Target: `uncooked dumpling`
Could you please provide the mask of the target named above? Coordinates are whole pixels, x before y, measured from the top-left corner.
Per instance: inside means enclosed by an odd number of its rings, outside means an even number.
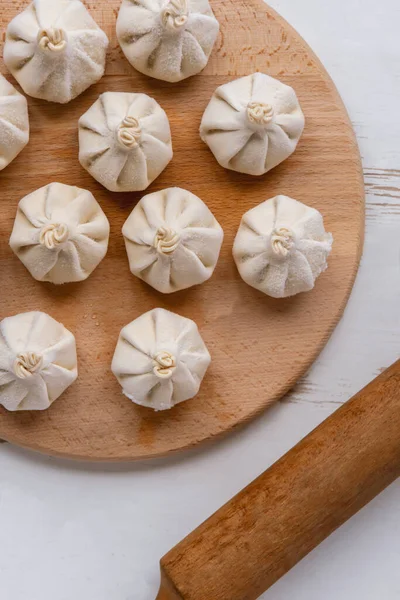
[[[0,74],[0,170],[4,169],[22,150],[29,141],[29,125],[28,108],[26,98],[21,94]]]
[[[104,75],[108,37],[98,26],[80,0],[34,0],[29,6],[14,18],[8,26],[4,51],[4,61],[10,71],[27,94],[36,98],[59,103],[66,103],[75,98],[100,79]]]
[[[296,95],[292,88],[263,73],[256,73],[220,86],[214,94],[203,116],[200,131],[202,139],[210,148],[220,165],[228,169],[251,175],[260,176],[277,166],[290,156],[295,150],[304,128],[305,120]]]
[[[219,32],[219,24],[213,13],[208,0],[123,0],[117,22],[117,36],[122,49],[130,63],[139,71],[154,78],[170,82],[177,82],[200,72],[206,66]]]
[[[53,183],[35,191],[21,200],[19,204],[10,243],[12,249],[35,279],[60,284],[85,280],[99,264],[107,252],[110,228],[108,220],[98,203],[90,192],[79,188],[58,183]]]
[[[76,346],[74,335],[61,324],[48,315],[42,312],[29,312],[6,318],[0,322],[0,404],[9,411],[30,410],[45,410],[78,378]]]
[[[98,181],[110,191],[119,192],[140,191],[144,190],[156,179],[169,163],[173,157],[170,126],[167,115],[157,102],[145,94],[137,93],[108,92],[103,94],[81,118],[79,122],[79,159],[83,167]]]
[[[135,403],[152,408],[157,411],[168,409],[179,403],[194,397],[198,392],[204,376],[211,361],[210,355],[200,335],[196,324],[190,320],[163,309],[158,308],[144,314],[122,329],[119,338],[112,363],[112,370],[122,387],[123,393]]]
[[[272,297],[281,298],[312,290],[316,279],[327,267],[327,260],[332,248],[333,237],[325,231],[322,216],[318,211],[286,196],[278,196],[253,208],[244,215],[234,243],[233,253],[240,275],[246,283]]]
[[[223,239],[223,230],[203,201],[188,191],[178,188],[169,188],[146,196],[138,203],[124,225],[123,230],[131,272],[159,291],[165,293],[169,293],[187,288],[202,283],[210,278],[217,263]]]

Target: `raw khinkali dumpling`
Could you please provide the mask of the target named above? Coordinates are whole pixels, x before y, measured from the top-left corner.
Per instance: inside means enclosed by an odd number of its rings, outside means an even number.
[[[30,96],[58,103],[66,103],[75,98],[100,79],[104,73],[108,38],[92,18],[80,0],[34,0],[29,6],[14,18],[8,26],[4,52],[4,61],[9,69],[23,89]]]
[[[163,309],[158,308],[144,314],[122,329],[112,362],[112,370],[123,389],[123,393],[135,403],[152,408],[157,411],[168,409],[179,403],[194,397],[198,392],[204,376],[211,361],[210,355],[200,335],[196,324],[190,320]]]
[[[35,279],[60,284],[85,280],[99,264],[107,252],[110,229],[108,220],[98,203],[90,192],[79,188],[58,183],[52,183],[24,197],[19,203],[10,243],[12,249]]]
[[[223,230],[203,201],[188,191],[178,188],[170,188],[145,196],[136,206],[124,224],[123,231],[131,272],[159,291],[165,293],[169,293],[187,288],[202,283],[210,278],[217,263],[223,239]]]
[[[48,315],[42,312],[29,312],[6,318],[0,322],[0,404],[9,411],[32,410],[45,410],[78,378],[76,346],[74,335],[61,324]]]
[[[29,125],[28,108],[26,98],[21,94],[0,74],[0,170],[4,169],[22,150],[29,141]]]
[[[166,113],[154,99],[144,94],[137,93],[108,92],[103,94],[79,120],[79,159],[83,167],[98,181],[110,191],[119,192],[143,191],[161,174],[171,160],[173,155],[169,122]]]
[[[325,232],[322,215],[316,210],[286,196],[278,196],[253,208],[244,215],[234,243],[233,255],[240,274],[246,283],[270,296],[277,298],[292,296],[299,293],[311,290],[314,286],[316,278],[327,268],[327,259],[331,251],[333,239],[331,234]]]
[[[220,86],[215,92],[203,116],[200,130],[201,138],[210,148],[220,165],[228,169],[256,176],[262,175],[277,166],[291,155],[295,150],[304,128],[305,120],[296,95],[292,88],[263,73],[255,73]]]
[[[219,24],[213,13],[208,0],[123,0],[117,22],[117,36],[122,49],[130,63],[139,71],[154,78],[170,82],[177,82],[200,72],[206,66],[219,32]]]

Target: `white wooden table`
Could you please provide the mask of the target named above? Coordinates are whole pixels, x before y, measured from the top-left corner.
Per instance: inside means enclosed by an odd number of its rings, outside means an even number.
[[[366,244],[360,272],[346,313],[321,357],[290,395],[245,429],[213,446],[167,460],[129,466],[98,466],[69,463],[35,455],[4,444],[0,446],[0,599],[14,600],[154,600],[158,586],[158,560],[168,549],[280,456],[346,400],[400,355],[400,36],[400,3],[396,0],[273,0],[269,2],[302,34],[323,61],[342,94],[357,133],[363,159],[367,196]],[[400,600],[400,483],[395,484],[346,524],[264,595],[263,600]]]

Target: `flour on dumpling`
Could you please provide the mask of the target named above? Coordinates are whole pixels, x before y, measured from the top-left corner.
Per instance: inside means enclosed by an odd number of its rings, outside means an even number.
[[[34,0],[31,4],[15,17],[8,25],[4,50],[4,61],[10,71],[27,94],[34,97],[57,103],[66,103],[75,98],[100,79],[104,75],[108,39],[90,15],[83,3],[78,0]]]
[[[206,66],[219,32],[219,24],[213,13],[208,0],[123,0],[117,22],[117,36],[122,49],[130,63],[139,71],[154,78],[170,82],[177,82],[200,72]]]
[[[225,168],[247,174],[258,176],[265,174],[288,158],[295,150],[304,129],[305,120],[295,92],[292,88],[263,73],[255,73],[220,86],[215,92],[203,116],[200,129],[201,138],[210,148],[219,164]]]
[[[325,231],[322,215],[316,210],[286,196],[278,196],[270,200],[266,201],[247,212],[243,217],[234,243],[233,254],[239,273],[246,283],[268,295],[277,298],[292,296],[312,289],[318,276],[327,269],[327,260],[332,248],[333,239],[331,234]]]
[[[31,193],[20,201],[10,241],[11,248],[36,280],[60,284],[85,280],[93,271],[105,256],[107,251],[110,227],[107,218],[91,192],[76,187],[58,183],[52,183]]]
[[[179,188],[169,188],[146,196],[138,203],[124,224],[123,231],[131,272],[159,291],[165,293],[170,293],[203,283],[211,277],[217,263],[223,239],[223,230],[211,212],[202,200],[190,192]]]

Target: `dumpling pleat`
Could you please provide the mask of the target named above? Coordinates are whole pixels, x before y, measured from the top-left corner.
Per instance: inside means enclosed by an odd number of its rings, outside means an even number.
[[[52,327],[48,327],[49,333],[43,333],[47,321],[42,321],[41,326],[37,328],[36,339],[36,343],[41,345],[41,351],[47,364],[51,363],[69,371],[76,373],[77,358],[75,340],[73,334],[65,329],[62,325],[53,320]]]
[[[29,61],[22,64],[21,69],[25,82],[25,90],[29,95],[33,95],[43,91],[49,79],[54,72],[54,64],[52,61],[42,57],[35,53]],[[65,71],[65,61],[59,61],[57,66],[59,71],[58,76],[61,82],[62,89],[63,87],[63,79]]]
[[[156,260],[151,262],[149,266],[139,272],[137,275],[153,287],[164,293],[168,293],[171,289],[175,290],[177,286],[177,282],[173,278],[171,264],[167,257],[159,256]]]
[[[153,180],[157,178],[161,171],[165,169],[172,157],[172,152],[169,146],[168,146],[162,141],[150,135],[144,134],[142,137],[141,148],[146,161],[147,169],[146,167],[147,185],[143,189],[145,189]]]
[[[276,125],[268,131],[268,150],[266,156],[264,156],[264,161],[263,172],[268,171],[274,168],[285,160],[289,155],[293,153],[298,141],[290,139],[282,128]]]
[[[20,134],[23,133],[29,133],[29,122],[27,118],[27,103],[23,96],[16,92],[15,88],[12,88],[14,93],[7,95],[4,92],[8,91],[3,86],[3,81],[0,81],[0,116],[3,120],[17,128]]]
[[[253,85],[253,76],[247,76],[230,82],[227,84],[221,86],[215,91],[215,96],[224,100],[235,110],[241,112],[245,109],[251,100]]]
[[[151,58],[154,52],[161,44],[160,39],[156,31],[153,30],[136,39],[135,39],[133,43],[126,45],[124,49],[130,62],[136,61],[139,69],[142,64],[142,69],[147,68],[149,63],[151,64]]]
[[[186,28],[186,31],[191,34],[200,46],[203,52],[205,63],[206,64],[211,51],[215,42],[215,38],[219,30],[219,24],[213,16],[197,12],[192,12],[189,16]]]
[[[165,36],[161,38],[158,48],[159,49],[157,53],[154,57],[150,56],[147,63],[147,67],[150,73],[155,72],[153,73],[163,74],[168,81],[178,81],[181,77],[181,70],[183,47],[185,36]]]
[[[117,366],[114,371],[121,377],[134,376],[151,373],[153,364],[152,358],[145,353],[141,348],[139,340],[138,346],[134,345],[122,336],[114,357],[114,362]]]
[[[195,75],[207,65],[208,59],[201,45],[194,34],[190,31],[186,30],[183,36],[180,61],[179,72],[184,78]]]
[[[33,323],[37,320],[37,314],[34,312],[27,312],[29,313],[24,313],[18,316],[18,319],[14,318],[7,318],[0,322],[0,327],[2,335],[8,347],[14,355],[24,351],[29,334],[32,328]]]
[[[96,241],[85,235],[77,234],[70,243],[75,246],[77,255],[79,256],[79,271],[85,277],[87,273],[91,273],[105,256],[107,251],[107,245],[98,243],[105,240],[96,240]]]
[[[137,2],[135,14],[130,13],[125,19],[118,19],[117,24],[117,32],[120,43],[127,46],[132,45],[138,41],[142,36],[150,34],[155,25],[156,15],[152,11],[145,7],[141,6]],[[125,46],[125,51],[128,52],[128,50]]]
[[[301,252],[295,251],[288,262],[288,275],[285,284],[285,294],[290,296],[291,295],[303,292],[309,291],[313,289],[315,280],[309,263],[306,257]]]
[[[124,340],[129,344],[147,356],[154,356],[156,344],[155,335],[156,335],[155,328],[151,319],[150,315],[146,313],[125,327],[123,329],[120,335],[120,339]]]
[[[7,166],[19,150],[19,147],[26,145],[26,133],[11,122],[0,117],[0,162],[3,158],[3,167]],[[1,105],[1,98],[0,103]]]
[[[247,141],[239,151],[233,156],[231,158],[228,163],[233,170],[244,170],[244,172],[259,176],[265,173],[265,164],[268,159],[269,153],[269,146],[270,142],[267,135],[255,133],[250,133],[250,136]]]
[[[193,373],[184,362],[180,361],[179,365],[174,372],[172,380],[174,387],[174,405],[184,401],[188,398],[193,397],[198,393],[201,379],[199,377],[195,377]],[[196,368],[194,372],[196,373]]]
[[[65,390],[77,379],[77,373],[76,369],[71,370],[55,364],[50,364],[41,371],[40,375],[45,384],[48,396],[49,404],[50,404],[65,392]]]
[[[151,273],[151,268],[158,260],[158,256],[155,250],[145,245],[139,245],[126,240],[126,245],[128,253],[130,268],[135,270],[137,276],[146,281],[146,275]]]
[[[182,243],[175,253],[172,261],[171,262],[171,276],[174,280],[176,285],[180,289],[184,289],[208,280],[213,272],[214,266],[209,260],[208,263],[191,250]]]
[[[47,281],[48,274],[51,273],[58,260],[58,256],[56,252],[49,255],[48,250],[39,244],[31,245],[25,248],[20,248],[18,252],[18,256],[21,261],[30,272],[34,278],[40,281]]]
[[[310,267],[314,281],[327,267],[327,260],[332,248],[332,237],[330,234],[326,234],[320,241],[316,240],[308,240],[306,239],[302,240],[298,247],[299,251],[304,255]]]
[[[92,56],[91,53],[87,52],[84,45],[78,40],[77,41],[74,50],[74,69],[85,69],[86,73],[90,72],[94,78],[100,79],[104,73],[104,67],[102,63],[96,60],[95,61],[95,56]],[[76,91],[80,89],[79,81],[73,82],[76,87]],[[88,47],[90,47],[90,40],[86,41]]]
[[[55,21],[55,25],[64,29],[71,33],[78,32],[85,34],[89,32],[94,32],[97,36],[101,33],[106,37],[104,33],[99,28],[89,12],[85,8],[84,4],[80,1],[76,0],[70,0],[64,3],[63,9],[59,11],[59,14]],[[48,6],[44,7],[48,17]],[[51,4],[55,4],[54,0],[50,0]]]
[[[207,138],[215,133],[226,131],[236,131],[245,129],[243,121],[243,114],[238,110],[233,107],[222,97],[215,95],[213,101],[213,105],[209,104],[203,116],[200,131],[202,139],[208,143]]]
[[[50,407],[51,403],[48,393],[47,387],[45,382],[40,373],[39,375],[32,376],[32,379],[29,384],[25,389],[25,394],[18,406],[17,410],[45,410]]]
[[[159,141],[165,143],[169,148],[171,140],[171,133],[169,123],[167,119],[160,119],[160,113],[164,114],[164,111],[160,110],[160,107],[155,107],[153,111],[149,114],[147,114],[142,118],[140,119],[142,127],[145,131],[145,135],[152,137]]]
[[[32,48],[36,45],[37,37],[36,33],[40,26],[37,19],[37,15],[34,4],[32,2],[25,11],[18,14],[9,24],[7,30],[7,37],[18,43],[20,41],[28,44],[32,44]]]
[[[37,21],[37,26],[41,29],[46,29],[56,25],[60,25],[59,20],[68,5],[74,5],[74,0],[71,2],[48,0],[33,0],[33,7]]]
[[[210,133],[207,138],[207,142],[211,150],[217,152],[218,150],[218,161],[221,165],[226,167],[231,166],[235,159],[243,150],[253,137],[253,132],[244,129],[240,129],[236,131],[230,131],[216,130]]]
[[[9,411],[13,412],[17,411],[28,394],[28,391],[21,381],[17,380],[14,376],[13,381],[12,381],[0,386],[0,393],[1,403],[4,408]]]
[[[176,353],[176,347],[179,343],[180,335],[185,331],[191,327],[191,322],[189,319],[185,319],[174,313],[162,309],[158,310],[156,309],[148,313],[152,321],[154,329],[154,337],[157,351],[162,350],[170,350],[174,353]]]
[[[290,269],[290,265],[288,261],[281,264],[268,264],[262,272],[260,270],[257,288],[269,295],[275,298],[279,298],[284,297],[287,286],[288,277]]]
[[[52,268],[48,269],[42,281],[49,281],[57,284],[61,284],[67,281],[81,281],[87,278],[89,273],[82,268],[79,254],[77,248],[73,242],[69,242],[66,247],[60,250],[58,254],[55,255],[56,260]]]
[[[242,256],[240,263],[240,273],[244,281],[250,285],[254,285],[257,289],[264,290],[264,278],[269,265],[268,257],[266,252],[256,254],[249,251],[249,254]]]
[[[209,275],[209,270],[214,268],[215,262],[219,256],[221,245],[221,234],[219,230],[210,228],[210,227],[199,228],[192,227],[194,228],[187,228],[182,237],[182,243],[192,254],[198,258],[207,271],[207,275]]]
[[[142,147],[138,147],[133,153],[128,155],[125,164],[120,171],[116,179],[116,191],[121,187],[122,189],[127,188],[133,188],[139,190],[143,190],[147,188],[149,184],[148,165],[146,154]]]

